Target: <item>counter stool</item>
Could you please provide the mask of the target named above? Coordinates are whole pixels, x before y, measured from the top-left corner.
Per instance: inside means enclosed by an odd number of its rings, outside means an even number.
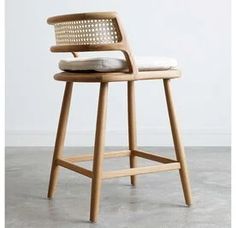
[[[59,166],[63,167],[84,175],[92,179],[90,219],[91,222],[96,222],[98,217],[101,188],[102,180],[116,177],[131,176],[131,185],[136,185],[136,175],[150,173],[174,170],[178,170],[180,175],[186,204],[191,206],[191,193],[184,148],[181,140],[175,112],[173,98],[171,90],[171,79],[177,78],[181,76],[181,72],[177,69],[167,65],[163,64],[146,67],[140,67],[135,64],[135,60],[129,47],[126,36],[120,22],[119,18],[115,12],[103,12],[99,13],[89,13],[65,15],[50,17],[47,22],[55,27],[56,45],[51,47],[51,52],[71,52],[77,61],[61,61],[59,66],[64,71],[57,74],[53,77],[57,80],[66,82],[56,139],[54,153],[52,162],[48,193],[48,198],[52,198],[56,187],[58,176]],[[176,156],[175,160],[171,159],[148,152],[139,150],[137,146],[136,131],[135,108],[135,81],[140,80],[149,80],[152,79],[162,79],[163,81],[170,123]],[[63,157],[64,143],[73,85],[74,82],[100,83],[100,89],[98,105],[96,129],[94,153],[86,155]],[[109,82],[119,82],[122,81],[127,81],[128,117],[128,130],[129,150],[104,152],[104,141],[106,118],[108,87]],[[110,158],[125,157],[126,155],[130,160],[130,168],[126,169],[109,171],[103,171],[103,162],[104,158]],[[92,51],[120,51],[124,54],[125,60],[108,58],[83,59],[78,56],[78,52],[89,52]],[[161,163],[153,166],[136,167],[136,157],[147,159]],[[90,170],[74,164],[81,161],[89,161],[93,160],[93,168]]]

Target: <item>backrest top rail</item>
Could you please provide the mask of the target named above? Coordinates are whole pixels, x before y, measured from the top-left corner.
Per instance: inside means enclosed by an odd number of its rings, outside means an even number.
[[[76,20],[81,20],[98,19],[96,18],[105,19],[109,19],[118,17],[116,12],[89,12],[87,13],[70,14],[64,15],[60,15],[51,17],[47,19],[47,23],[52,25],[57,23]]]

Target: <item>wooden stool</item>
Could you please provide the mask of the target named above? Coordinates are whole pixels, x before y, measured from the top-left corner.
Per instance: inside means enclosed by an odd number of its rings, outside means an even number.
[[[57,80],[66,82],[64,95],[57,133],[51,171],[48,193],[48,198],[52,198],[56,187],[59,168],[61,166],[86,176],[92,179],[90,219],[91,222],[96,222],[98,217],[101,188],[102,180],[115,177],[131,176],[131,185],[136,185],[136,175],[150,173],[173,170],[179,170],[181,180],[186,204],[191,206],[191,194],[184,149],[181,141],[179,129],[176,118],[173,99],[171,91],[171,79],[180,77],[180,71],[176,69],[152,71],[139,71],[136,66],[123,29],[120,20],[115,12],[104,12],[100,13],[90,13],[66,15],[52,17],[48,19],[48,23],[54,25],[56,36],[56,46],[51,47],[51,52],[70,52],[77,58],[77,52],[98,51],[121,51],[124,55],[127,62],[128,71],[124,72],[60,72],[53,77]],[[150,79],[163,79],[165,93],[176,156],[176,160],[171,159],[143,151],[139,150],[137,146],[136,131],[135,108],[135,99],[134,82],[137,80],[146,80]],[[74,82],[81,82],[100,83],[100,89],[98,106],[94,154],[68,157],[63,156],[64,143],[73,85]],[[120,151],[104,152],[104,141],[106,118],[108,87],[108,82],[127,81],[128,99],[128,128],[129,150]],[[130,160],[130,169],[118,170],[106,172],[103,171],[103,162],[104,158],[124,157],[128,156]],[[136,158],[139,157],[162,163],[154,166],[136,167]],[[73,164],[82,161],[88,161],[93,160],[93,169],[89,170]]]

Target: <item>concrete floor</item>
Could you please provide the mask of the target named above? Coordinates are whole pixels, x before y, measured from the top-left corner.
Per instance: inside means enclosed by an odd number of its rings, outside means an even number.
[[[186,148],[194,201],[190,208],[185,206],[178,172],[174,171],[166,173],[149,174],[138,176],[136,188],[130,186],[128,177],[111,179],[103,181],[100,216],[97,224],[88,223],[90,200],[90,179],[68,170],[61,168],[60,176],[57,191],[54,199],[49,201],[46,197],[52,154],[52,148],[34,148],[6,148],[6,228],[22,228],[45,228],[49,227],[58,228],[111,228],[186,228],[198,227],[203,228],[225,228],[230,227],[230,200],[231,196],[230,183],[230,148],[216,147],[207,147]],[[105,160],[104,169],[128,167],[128,158],[123,158]],[[173,155],[171,148],[141,148],[150,151],[159,151],[166,155]],[[81,151],[87,152],[90,148],[66,148],[67,154],[77,154]],[[138,163],[141,165],[150,163],[140,158]],[[85,163],[85,167],[92,166]]]

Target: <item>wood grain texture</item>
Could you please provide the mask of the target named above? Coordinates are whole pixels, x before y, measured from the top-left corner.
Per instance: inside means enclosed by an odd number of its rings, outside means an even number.
[[[48,18],[47,21],[48,24],[53,25],[56,23],[58,23],[68,21],[78,20],[82,20],[99,19],[97,18],[105,19],[116,18],[117,16],[117,12],[90,12],[86,13],[79,13],[73,14],[59,15],[51,17]]]
[[[100,200],[101,188],[101,184],[103,172],[103,165],[104,151],[105,131],[106,119],[107,105],[108,87],[108,83],[101,83],[100,86],[99,101],[98,105],[97,118],[96,130],[95,141],[94,151],[93,168],[93,174],[91,192],[91,199],[90,220],[92,222],[96,222],[97,220],[99,209]]]
[[[170,122],[174,144],[177,159],[180,163],[181,166],[180,173],[181,180],[184,194],[185,198],[186,204],[190,206],[192,202],[192,198],[191,191],[190,183],[188,175],[187,165],[185,156],[184,147],[180,136],[180,132],[174,107],[174,104],[173,97],[171,89],[170,80],[163,80],[164,84],[165,93]]]
[[[173,162],[175,163],[164,164],[152,166],[142,167],[128,169],[112,171],[104,172],[103,175],[103,179],[107,179],[111,178],[128,176],[144,174],[149,173],[159,172],[175,170],[180,169],[180,163],[178,162]]]
[[[181,72],[178,70],[164,70],[160,71],[145,71],[139,72],[135,75],[133,74],[117,72],[113,73],[97,73],[99,72],[93,73],[79,73],[65,72],[57,73],[54,77],[55,80],[63,81],[78,82],[110,82],[131,81],[143,80],[164,79],[171,79],[178,78],[181,76]]]
[[[69,111],[71,99],[73,84],[72,82],[67,82],[65,88],[65,90],[62,104],[57,133],[55,145],[54,152],[51,169],[48,192],[48,198],[52,198],[55,191],[56,186],[58,177],[59,168],[57,164],[56,165],[56,160],[60,158],[62,154],[64,147],[64,143],[69,113]]]
[[[135,86],[134,81],[130,81],[128,82],[127,83],[127,95],[128,103],[127,101],[128,107],[128,134],[129,146],[129,150],[131,150],[130,159],[130,168],[134,168],[138,165],[137,164],[136,158],[133,152],[137,147],[137,139],[136,120],[135,93]],[[134,187],[136,184],[136,176],[134,175],[132,176],[131,177],[131,183]]]
[[[63,159],[57,159],[56,162],[56,164],[63,167],[71,170],[81,174],[90,178],[94,177],[93,176],[93,175],[92,171],[91,171],[87,169],[74,164],[70,162]]]
[[[64,157],[63,160],[71,162],[77,162],[88,161],[93,160],[94,156],[93,154],[86,154],[77,156]],[[115,151],[105,152],[104,154],[104,158],[114,158],[130,156],[130,150],[124,150],[120,151]]]
[[[157,155],[153,153],[148,152],[139,150],[134,150],[136,151],[133,151],[134,156],[140,157],[143,158],[150,160],[155,161],[162,163],[170,163],[177,162],[177,160],[175,160],[165,157]]]

